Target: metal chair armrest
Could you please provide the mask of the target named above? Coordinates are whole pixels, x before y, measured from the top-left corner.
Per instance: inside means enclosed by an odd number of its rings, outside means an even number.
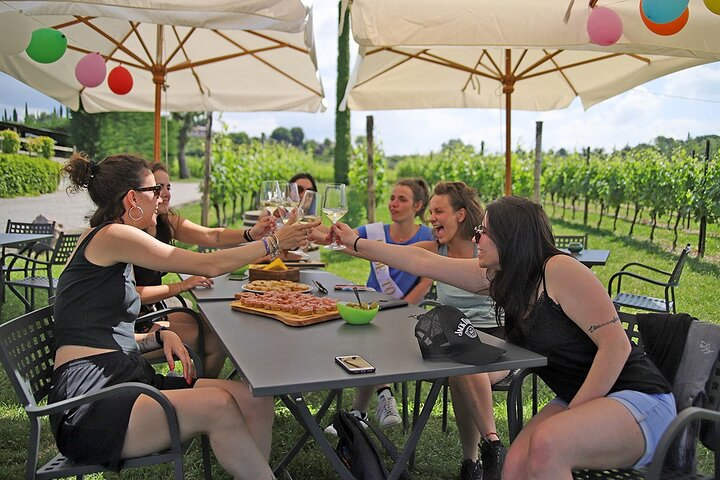
[[[608,285],[608,294],[612,297],[612,286],[615,279],[618,279],[618,285],[623,277],[626,276],[640,280],[659,286],[665,287],[669,287],[669,284],[666,282],[662,282],[649,278],[642,276],[632,272],[624,271],[619,271],[611,276]]]
[[[51,262],[42,260],[28,256],[15,253],[7,253],[3,258],[3,260],[12,259],[8,265],[8,270],[12,270],[16,261],[23,260],[28,263],[44,265],[43,266],[48,269],[52,266]],[[23,270],[27,269],[26,266]],[[37,268],[34,265],[33,268]]]
[[[29,415],[38,416],[45,416],[63,411],[104,398],[112,397],[121,393],[134,392],[147,395],[157,401],[163,409],[166,417],[170,433],[172,450],[178,453],[182,451],[178,421],[175,409],[173,405],[167,397],[159,390],[149,385],[138,382],[127,382],[100,389],[95,392],[53,403],[42,406],[26,406],[26,411]]]
[[[682,410],[666,429],[662,436],[654,453],[653,458],[650,464],[647,468],[647,480],[660,480],[663,466],[667,452],[670,448],[673,441],[677,434],[681,432],[692,420],[706,420],[716,423],[720,422],[720,412],[712,410],[696,407],[689,407]]]
[[[653,267],[636,262],[632,262],[623,266],[620,270],[621,271],[625,271],[628,267],[635,266],[640,267],[659,273],[669,276],[671,275],[671,272],[669,272]]]

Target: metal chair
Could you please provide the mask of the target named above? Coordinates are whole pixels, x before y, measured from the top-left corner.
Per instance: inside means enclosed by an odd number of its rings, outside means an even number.
[[[31,223],[15,222],[8,220],[6,227],[6,233],[31,234],[54,234],[55,230],[56,222],[46,223]],[[41,253],[51,250],[52,239],[37,241],[18,249],[16,253],[23,254],[33,253],[36,257]],[[2,274],[0,277],[0,303],[4,302],[4,293],[5,289],[4,280],[8,269],[5,264],[6,247],[2,247],[0,256],[2,268]]]
[[[617,280],[613,302],[617,308],[625,306],[632,308],[658,312],[671,312],[676,313],[675,292],[675,287],[679,285],[679,280],[691,248],[688,243],[681,253],[672,271],[668,272],[646,265],[635,262],[628,263],[622,267],[620,271],[612,275],[608,284],[608,294],[613,298],[613,283]],[[664,298],[658,298],[621,292],[621,284],[623,277],[629,277],[664,288]],[[627,270],[631,267],[638,267],[655,272],[657,277],[666,277],[666,280],[658,280],[640,275]]]
[[[651,463],[647,468],[639,469],[578,470],[573,472],[573,479],[578,480],[585,480],[604,479],[608,480],[623,479],[627,480],[714,479],[720,478],[720,473],[717,469],[720,458],[720,356],[715,361],[715,365],[708,381],[702,407],[690,407],[682,410],[668,427],[664,433],[656,449]],[[672,445],[674,438],[683,431],[690,423],[697,421],[702,421],[704,425],[700,428],[699,441],[714,453],[714,477],[694,472],[688,472],[678,471],[664,466],[665,458]],[[643,349],[642,339],[639,334],[635,315],[620,312],[619,315],[629,338]]]
[[[554,241],[556,248],[566,248],[571,243],[581,243],[586,250],[587,246],[588,234],[582,235],[554,235]]]
[[[123,460],[121,469],[173,462],[175,479],[184,479],[183,456],[191,442],[181,443],[177,418],[174,407],[163,393],[151,386],[136,382],[120,384],[53,404],[41,405],[50,390],[55,355],[53,305],[49,305],[40,309],[23,315],[0,326],[0,358],[10,381],[28,416],[30,423],[30,434],[25,479],[47,479],[72,476],[82,478],[85,474],[108,471],[103,465],[76,464],[59,454],[38,468],[38,459],[40,452],[41,419],[53,413],[115,395],[120,391],[135,391],[151,397],[161,405],[167,419],[171,437],[171,448],[165,451]],[[211,478],[207,440],[203,440],[203,458],[206,480]]]
[[[35,296],[35,289],[42,289],[48,291],[48,297],[53,296],[57,287],[58,278],[54,278],[52,268],[56,265],[65,265],[73,251],[81,234],[73,234],[67,235],[61,232],[47,260],[42,260],[38,258],[18,253],[7,254],[6,258],[10,260],[8,270],[5,274],[5,283],[8,287],[23,303],[27,313],[34,308]],[[18,287],[24,288],[24,295],[19,292]],[[16,278],[19,272],[23,274],[24,278]],[[30,298],[28,300],[28,289]]]

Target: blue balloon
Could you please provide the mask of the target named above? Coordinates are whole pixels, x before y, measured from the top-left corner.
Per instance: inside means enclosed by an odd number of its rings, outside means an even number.
[[[671,22],[680,17],[688,6],[690,0],[643,0],[642,5],[643,12],[648,19],[653,22],[659,24],[663,24]]]

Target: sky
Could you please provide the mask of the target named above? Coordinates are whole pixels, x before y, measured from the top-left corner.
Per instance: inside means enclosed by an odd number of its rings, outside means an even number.
[[[657,136],[678,138],[720,133],[720,62],[682,71],[648,83],[596,105],[585,111],[577,98],[567,109],[544,112],[512,111],[512,147],[534,148],[536,121],[543,121],[543,149],[581,150],[586,147],[611,149],[651,142]],[[374,115],[375,136],[387,155],[423,154],[439,150],[447,140],[457,138],[478,148],[483,141],[486,152],[503,152],[505,142],[505,113],[499,109],[429,109],[425,110],[367,111],[351,112],[352,137],[365,134],[366,115]],[[302,127],[306,137],[320,142],[326,138],[334,139],[334,120],[337,40],[337,3],[329,0],[314,1],[314,27],[318,64],[328,105],[327,112],[314,114],[276,112],[222,113],[220,120],[228,125],[230,131],[244,131],[252,136],[268,135],[277,127]],[[16,108],[21,116],[27,101],[30,112],[49,111],[59,106],[57,102],[0,72],[0,110]],[[353,43],[351,47],[351,66],[358,48]]]

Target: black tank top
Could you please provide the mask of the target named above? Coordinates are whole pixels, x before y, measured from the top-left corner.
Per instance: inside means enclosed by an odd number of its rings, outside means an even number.
[[[537,372],[541,379],[552,389],[555,394],[567,402],[572,400],[586,378],[597,352],[597,347],[583,330],[565,314],[561,306],[554,302],[546,293],[545,278],[543,268],[542,281],[543,291],[527,318],[516,323],[512,330],[508,332],[508,339],[518,345],[547,357],[547,366],[539,368]],[[634,390],[649,394],[670,393],[670,386],[659,371],[643,351],[631,342],[631,352],[616,382],[608,393],[623,390]]]
[[[98,226],[87,235],[79,245],[74,255],[59,278],[55,304],[55,336],[56,346],[75,345],[121,350],[126,353],[139,352],[134,337],[134,323],[140,308],[139,296],[136,291],[132,275],[132,265],[123,263],[102,267],[89,262],[85,256],[85,249],[97,232],[113,222],[108,222]]]

